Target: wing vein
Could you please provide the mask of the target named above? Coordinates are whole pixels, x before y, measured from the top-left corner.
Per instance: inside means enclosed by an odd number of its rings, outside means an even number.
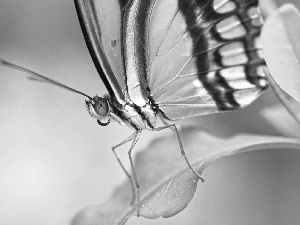
[[[176,45],[182,38],[190,29],[196,22],[198,18],[202,15],[204,11],[209,5],[213,0],[210,0],[205,4],[203,8],[198,14],[195,18],[193,22],[189,24],[189,25],[184,32],[183,32],[169,49],[163,52],[159,53],[159,51],[168,33],[173,22],[179,11],[180,7],[180,5],[186,0],[182,0],[184,1],[181,1],[179,7],[178,5],[178,9],[174,15],[168,26],[164,35],[163,36],[162,40],[161,40],[156,52],[155,56],[151,60],[149,64],[148,70],[150,69],[153,62],[156,58],[157,57],[165,54],[172,50]]]
[[[177,74],[176,76],[164,84],[154,92],[152,93],[152,97],[153,96],[162,89],[169,85],[170,84],[175,80],[177,79],[182,70],[184,70],[187,65],[191,60],[193,58],[196,56],[199,56],[197,52],[196,54],[194,54],[190,57]],[[229,16],[235,14],[233,13],[229,15],[227,15],[225,16],[213,23],[211,25],[206,27],[201,34],[200,34],[195,46],[196,46],[198,45],[200,38],[204,33],[205,31],[206,30],[213,26],[220,21]],[[247,18],[247,19],[241,21],[240,24],[242,24],[247,22],[252,19],[251,18]],[[211,62],[214,59],[210,59]],[[200,53],[202,54],[205,52]],[[227,44],[227,43],[228,42],[224,43]],[[197,47],[193,47],[195,48]],[[253,50],[255,50],[254,48]]]

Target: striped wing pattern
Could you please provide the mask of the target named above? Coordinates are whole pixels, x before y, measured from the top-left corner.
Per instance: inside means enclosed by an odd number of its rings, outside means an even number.
[[[263,59],[259,38],[262,21],[258,8],[258,0],[74,0],[87,44],[97,69],[111,96],[116,97],[119,103],[124,104],[130,100],[138,107],[142,107],[151,100],[164,115],[167,119],[174,120],[199,115],[238,109],[246,106],[253,102],[268,85],[263,70],[265,63]]]
[[[268,85],[263,70],[265,63],[262,57],[262,51],[259,41],[260,29],[262,25],[262,20],[259,13],[257,0],[155,0],[150,10],[148,41],[148,65],[147,78],[151,97],[166,117],[172,120],[204,114],[238,109],[246,106],[253,102]]]

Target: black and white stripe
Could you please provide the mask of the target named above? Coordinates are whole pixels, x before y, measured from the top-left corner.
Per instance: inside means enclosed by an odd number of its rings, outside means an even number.
[[[258,0],[207,0],[205,1],[183,1],[178,4],[179,9],[184,16],[187,24],[194,24],[188,31],[194,43],[194,51],[193,53],[196,57],[197,70],[199,71],[199,79],[207,91],[212,97],[220,110],[231,110],[239,108],[245,104],[242,99],[237,98],[235,94],[238,89],[247,88],[255,85],[258,89],[264,89],[268,85],[263,74],[258,74],[257,69],[266,64],[259,54],[256,42],[259,37],[261,24],[259,15],[257,12]],[[194,21],[198,20],[199,15],[192,12],[200,11],[202,23],[195,23]],[[230,73],[233,77],[239,75],[230,81]],[[233,81],[243,80],[235,85]],[[214,47],[216,49],[208,51]]]

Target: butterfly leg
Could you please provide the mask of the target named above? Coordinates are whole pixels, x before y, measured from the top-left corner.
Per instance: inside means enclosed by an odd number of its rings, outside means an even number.
[[[165,126],[171,125],[165,120],[166,119],[161,118],[160,119],[164,125]]]
[[[129,173],[124,166],[121,160],[116,152],[116,148],[117,148],[130,141],[135,138],[136,134],[137,135],[135,131],[134,133],[127,138],[119,144],[112,147],[112,150],[119,164],[129,180],[131,185],[133,197],[132,198],[131,205],[133,205],[135,201],[135,195],[136,197],[135,191],[136,193],[135,185],[135,181],[134,181]]]
[[[128,154],[130,162],[132,172],[134,180],[137,193],[137,202],[141,201],[140,200],[139,187],[140,187],[138,181],[136,173],[134,166],[134,165],[131,154],[133,149],[137,142],[140,136],[142,130],[137,130],[134,134],[134,135],[133,139],[132,144],[128,152]],[[139,210],[138,212],[138,217],[139,215]]]
[[[179,125],[177,124],[176,126],[178,130],[183,129],[187,127],[192,128],[198,130],[204,130],[198,125]],[[166,126],[170,125],[169,120],[165,120],[164,118],[159,118],[162,122],[164,125],[165,126]],[[176,131],[175,130],[171,130],[174,131],[176,134]]]
[[[192,167],[188,159],[184,150],[183,146],[179,133],[178,129],[175,124],[170,124],[168,125],[152,129],[155,131],[158,131],[163,130],[167,128],[172,128],[172,126],[175,130],[180,147],[182,156],[183,156],[187,164],[194,174],[197,175],[198,178],[203,182],[204,182],[204,178]]]

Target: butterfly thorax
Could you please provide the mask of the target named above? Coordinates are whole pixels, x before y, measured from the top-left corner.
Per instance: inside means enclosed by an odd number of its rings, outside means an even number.
[[[157,119],[157,114],[156,109],[152,107],[151,103],[144,105],[146,106],[140,107],[131,102],[128,102],[120,107],[120,105],[116,104],[112,104],[112,109],[110,113],[110,118],[124,126],[126,126],[132,129],[139,130],[147,129],[151,131],[154,127],[156,123]]]
[[[129,101],[121,105],[116,99],[111,97],[107,95],[100,97],[96,95],[93,99],[93,101],[86,101],[86,105],[89,113],[93,118],[97,119],[98,123],[103,126],[108,125],[111,120],[115,121],[124,126],[137,130],[141,130],[145,129],[152,130],[156,124],[158,111],[156,109],[155,105],[150,101],[142,107],[135,105],[133,102]]]

